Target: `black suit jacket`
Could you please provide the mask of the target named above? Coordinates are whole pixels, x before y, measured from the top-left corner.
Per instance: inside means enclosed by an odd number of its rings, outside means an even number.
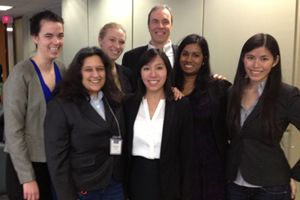
[[[128,51],[123,55],[122,61],[122,65],[129,68],[131,71],[132,69],[132,77],[131,82],[133,91],[135,91],[137,87],[137,74],[139,73],[138,64],[140,58],[148,49],[148,45],[144,45],[146,46],[141,46]],[[174,59],[176,58],[178,49],[177,45],[172,45],[173,50],[174,54]]]
[[[113,177],[117,180],[122,180],[122,175],[121,156],[111,156],[109,152],[110,142],[111,137],[119,134],[116,123],[112,115],[109,111],[107,101],[104,100],[106,121],[95,111],[88,101],[82,99],[79,103],[67,102],[57,97],[48,103],[47,113],[45,120],[45,141],[47,161],[52,181],[59,200],[67,200],[76,199],[77,192],[84,191],[89,191],[104,188]],[[115,106],[111,106],[119,122],[121,130],[124,130],[124,122],[122,118],[123,113],[121,107]]]
[[[227,169],[228,181],[234,181],[237,175],[238,168],[240,169],[243,177],[249,183],[262,186],[270,186],[288,184],[290,180],[291,174],[290,167],[283,151],[281,148],[280,143],[282,136],[287,127],[291,123],[300,129],[300,93],[297,88],[283,83],[278,89],[280,92],[277,100],[275,117],[277,121],[278,129],[274,134],[273,140],[270,136],[270,134],[265,128],[261,118],[262,108],[262,99],[264,92],[262,94],[255,107],[244,123],[239,132],[230,132],[230,147],[228,152]]]
[[[132,93],[131,81],[132,79],[132,71],[128,68],[123,66],[116,63],[116,67],[118,74],[121,87],[123,93],[124,92],[126,94]]]
[[[176,102],[174,101],[166,101],[165,114],[163,128],[162,143],[159,163],[160,167],[160,179],[161,199],[167,200],[184,199],[190,199],[190,184],[189,186],[190,179],[191,165],[192,123],[192,116],[189,104],[187,99],[183,99]],[[141,104],[141,100],[131,96],[126,102],[124,106],[127,130],[126,143],[127,147],[125,152],[127,163],[127,173],[130,171],[133,136],[133,128],[140,104]]]

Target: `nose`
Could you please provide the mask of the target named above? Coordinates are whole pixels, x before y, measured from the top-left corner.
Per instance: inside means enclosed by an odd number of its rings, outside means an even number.
[[[61,41],[60,40],[58,37],[53,37],[53,43],[57,44]]]
[[[258,68],[260,65],[260,60],[259,59],[255,59],[253,67]]]
[[[188,55],[187,58],[187,62],[191,62],[192,60],[192,55]]]
[[[150,71],[150,75],[151,77],[155,77],[156,75],[156,70],[155,69],[151,69]]]
[[[92,72],[92,76],[94,77],[98,77],[99,75],[99,74],[96,69],[93,69]]]

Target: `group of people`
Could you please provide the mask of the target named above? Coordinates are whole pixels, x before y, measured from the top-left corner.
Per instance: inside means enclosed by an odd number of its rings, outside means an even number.
[[[204,37],[194,34],[187,35],[178,45],[172,44],[170,37],[173,21],[171,9],[165,5],[159,5],[152,8],[148,15],[148,27],[151,38],[149,44],[136,48],[125,53],[121,65],[115,62],[123,52],[127,33],[119,23],[107,23],[99,32],[99,47],[86,47],[79,50],[67,68],[57,60],[63,46],[64,31],[62,18],[50,11],[43,11],[31,17],[30,26],[31,34],[36,47],[36,52],[34,56],[17,64],[4,84],[5,150],[8,154],[6,173],[8,194],[10,199],[109,200],[178,200],[249,200],[293,199],[295,195],[295,179],[300,181],[300,161],[291,169],[280,145],[281,138],[288,125],[293,124],[300,130],[300,92],[296,87],[283,83],[281,79],[281,61],[279,47],[275,38],[268,34],[260,33],[249,38],[242,48],[233,84],[226,80],[213,78],[210,69],[208,44]]]

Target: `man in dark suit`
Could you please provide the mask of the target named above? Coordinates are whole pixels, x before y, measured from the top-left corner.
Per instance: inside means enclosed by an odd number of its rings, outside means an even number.
[[[136,79],[138,71],[137,68],[138,61],[142,54],[149,49],[153,48],[162,49],[167,55],[172,66],[174,65],[174,60],[177,50],[177,46],[172,44],[170,37],[170,33],[172,28],[173,22],[173,17],[170,8],[166,5],[158,5],[153,7],[150,11],[148,15],[148,27],[151,38],[148,44],[143,46],[138,47],[126,52],[123,57],[122,61],[122,65],[123,65],[131,69],[133,74],[132,85],[133,90],[137,89],[136,88]]]

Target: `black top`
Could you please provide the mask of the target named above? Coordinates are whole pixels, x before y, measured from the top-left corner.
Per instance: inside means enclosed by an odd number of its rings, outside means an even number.
[[[77,192],[84,191],[90,191],[105,188],[113,176],[118,181],[122,180],[122,173],[121,156],[113,156],[109,154],[110,146],[110,138],[119,134],[116,121],[110,111],[106,99],[104,103],[106,120],[104,120],[90,104],[87,100],[83,100],[79,103],[68,102],[56,97],[48,103],[45,121],[45,141],[47,161],[49,170],[58,199],[76,199]],[[119,123],[121,131],[124,131],[123,113],[121,107],[111,107]]]
[[[243,177],[248,183],[261,186],[269,186],[289,184],[291,176],[291,172],[289,164],[281,147],[280,142],[285,131],[290,123],[300,129],[300,91],[295,87],[283,83],[279,89],[279,96],[277,100],[275,113],[278,127],[279,127],[277,131],[273,133],[274,137],[270,139],[270,133],[266,131],[262,122],[262,99],[264,91],[253,110],[245,121],[239,132],[233,132],[229,133],[230,137],[230,147],[228,152],[227,169],[227,179],[232,182],[236,179],[238,169],[240,169]],[[299,161],[297,167],[299,173]]]

